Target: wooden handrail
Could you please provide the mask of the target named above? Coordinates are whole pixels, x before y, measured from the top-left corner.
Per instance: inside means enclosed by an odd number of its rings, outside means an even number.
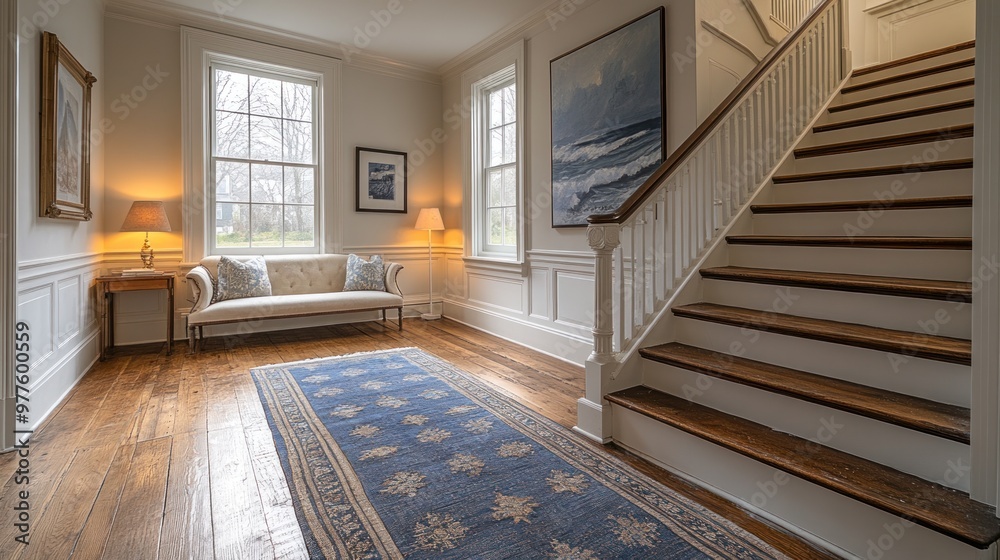
[[[660,184],[676,170],[680,165],[719,125],[723,119],[752,87],[790,47],[820,16],[831,5],[840,0],[824,0],[821,4],[817,5],[806,19],[791,33],[784,38],[738,85],[696,130],[652,174],[615,212],[607,214],[596,214],[588,216],[588,222],[595,225],[608,224],[623,224],[640,209]]]

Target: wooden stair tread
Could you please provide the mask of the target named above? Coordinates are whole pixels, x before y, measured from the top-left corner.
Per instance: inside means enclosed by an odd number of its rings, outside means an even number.
[[[931,482],[872,461],[791,435],[773,430],[766,426],[644,387],[634,387],[605,396],[608,401],[770,466],[781,470],[881,510],[904,518],[980,549],[986,549],[1000,537],[1000,522],[993,507],[973,500],[965,493]]]
[[[847,94],[883,86],[933,75],[945,72],[971,67],[975,65],[975,57],[946,63],[927,68],[915,70],[896,75],[847,86],[842,89],[840,93]]]
[[[974,85],[974,78],[967,78],[969,79],[958,80],[902,92],[877,97],[869,99],[832,106],[827,109],[831,113],[835,113],[899,100],[972,86]]]
[[[965,444],[970,444],[970,413],[968,409],[853,383],[677,343],[670,343],[640,350],[640,354],[646,359],[837,409]]]
[[[856,70],[851,74],[855,77],[866,75],[916,62],[922,61],[953,53],[975,48],[975,40],[973,40],[932,50],[887,62],[864,67]]]
[[[972,302],[972,284],[967,282],[959,282],[861,275],[754,268],[728,266],[724,267],[702,269],[700,273],[703,278],[710,279],[830,290],[956,302]]]
[[[974,131],[974,125],[970,123],[946,128],[920,131],[888,136],[862,139],[837,143],[805,147],[794,150],[794,154],[797,159],[834,155],[920,144],[945,140],[954,140],[973,137]]]
[[[961,339],[917,333],[843,322],[767,312],[759,310],[705,303],[698,303],[672,308],[675,316],[820,341],[923,358],[962,365],[971,365],[971,341]]]
[[[842,236],[779,236],[757,235],[743,235],[741,236],[727,236],[727,243],[737,245],[761,245],[784,246],[875,248],[880,249],[899,249],[972,250],[972,239],[968,237],[929,237],[857,236],[852,237]]]
[[[883,123],[958,110],[972,108],[976,105],[973,98],[954,102],[935,105],[891,113],[854,119],[833,123],[818,125],[813,128],[813,133],[820,133],[834,131],[863,126]]]
[[[906,210],[929,209],[972,208],[973,200],[971,195],[958,195],[953,196],[917,198],[890,200],[866,200],[810,203],[791,203],[751,205],[751,211],[755,214],[775,214],[860,211],[877,210]]]
[[[969,169],[973,168],[973,161],[970,157],[966,159],[948,160],[917,164],[908,164],[878,167],[848,169],[778,176],[773,177],[772,182],[776,184],[783,184],[831,180],[871,177],[929,172]]]

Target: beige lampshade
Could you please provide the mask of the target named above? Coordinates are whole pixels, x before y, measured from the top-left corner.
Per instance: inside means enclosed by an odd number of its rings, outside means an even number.
[[[438,208],[425,208],[420,210],[416,223],[415,229],[420,230],[443,230],[445,229],[440,211]]]
[[[120,231],[125,232],[168,232],[172,231],[168,218],[165,211],[163,202],[159,201],[134,201],[125,219]]]

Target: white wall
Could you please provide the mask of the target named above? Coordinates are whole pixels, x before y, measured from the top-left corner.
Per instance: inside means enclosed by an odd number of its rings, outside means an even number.
[[[44,10],[37,1],[19,0],[19,56],[18,213],[17,236],[18,272],[18,320],[27,322],[31,328],[31,426],[37,425],[86,371],[98,355],[98,340],[92,283],[97,274],[103,246],[104,160],[105,146],[98,141],[91,147],[91,206],[95,218],[87,222],[38,218],[38,167],[41,43],[41,31],[51,31],[97,79],[92,95],[92,119],[96,122],[103,118],[104,65],[103,54],[103,6],[101,0],[82,0],[66,3],[50,3]]]
[[[976,35],[975,22],[976,0],[927,0],[919,3],[908,0],[850,0],[851,49],[855,68],[893,60],[974,39]]]
[[[778,26],[765,27],[762,31],[754,22],[750,9],[759,9],[755,3],[747,3],[742,0],[699,0],[695,3],[697,24],[695,42],[698,91],[698,123],[705,120],[770,51],[775,40],[783,38],[785,34]],[[769,5],[767,10],[756,13],[762,22],[771,22]],[[670,56],[672,63],[676,65],[687,60],[674,53]],[[690,45],[683,55],[687,57],[691,49]]]
[[[331,116],[339,123],[341,147],[335,185],[327,185],[326,197],[334,202],[334,215],[326,217],[328,227],[341,228],[341,246],[328,246],[328,252],[383,253],[386,258],[406,266],[399,279],[408,303],[419,311],[426,308],[418,304],[428,300],[426,233],[412,229],[421,207],[442,205],[442,151],[420,150],[421,143],[441,122],[442,91],[439,83],[389,76],[344,63],[341,84],[341,113]],[[118,232],[132,200],[148,197],[166,201],[174,233],[151,234],[151,242],[158,254],[156,267],[183,273],[191,267],[182,254],[182,176],[180,32],[178,26],[147,22],[110,14],[106,17],[107,93],[103,103],[114,129],[107,137],[107,211],[104,225],[110,269],[138,266],[137,254],[143,235]],[[409,152],[408,214],[356,213],[355,208],[355,148],[359,146]],[[119,345],[164,339],[166,296],[152,292],[121,295],[117,316]],[[163,79],[127,112],[121,96],[140,88],[152,68]],[[182,282],[177,286],[175,336],[183,339],[183,314],[189,307],[187,286]],[[435,234],[435,253],[437,294],[443,292],[443,260],[440,234]],[[269,326],[290,328],[303,323],[287,322]],[[225,331],[207,329],[209,335]],[[326,322],[348,319],[331,317]]]

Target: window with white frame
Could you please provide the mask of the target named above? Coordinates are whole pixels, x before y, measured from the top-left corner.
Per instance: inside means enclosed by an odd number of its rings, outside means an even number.
[[[318,249],[317,206],[319,187],[317,99],[319,86],[316,81],[269,71],[226,63],[216,62],[211,65],[211,115],[210,122],[211,152],[209,164],[212,215],[211,242],[212,252],[236,252],[245,249],[258,253],[293,249],[297,251]]]
[[[473,111],[472,116],[472,198],[473,202],[472,217],[474,233],[474,255],[512,260],[518,259],[522,228],[521,203],[521,150],[517,74],[515,63],[472,84]]]

